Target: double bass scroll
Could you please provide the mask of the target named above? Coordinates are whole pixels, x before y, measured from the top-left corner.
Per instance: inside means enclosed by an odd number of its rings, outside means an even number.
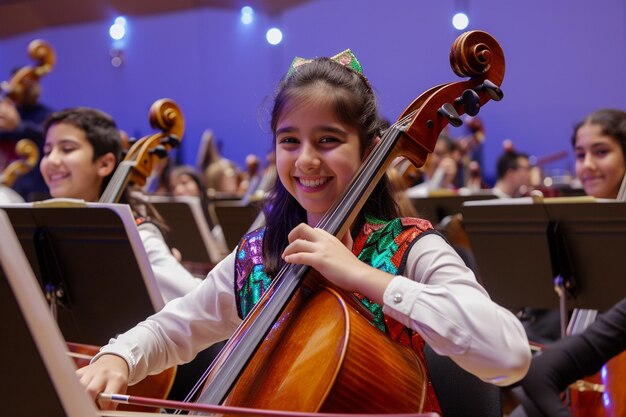
[[[294,411],[340,412],[421,412],[420,402],[415,403],[415,384],[424,383],[423,374],[418,378],[420,365],[409,349],[394,343],[371,326],[362,326],[356,323],[366,319],[351,302],[353,297],[319,282],[326,281],[308,266],[287,264],[274,278],[270,287],[216,358],[208,372],[207,382],[197,402]],[[489,100],[502,98],[500,87],[504,74],[504,57],[498,42],[490,35],[479,30],[462,34],[453,45],[450,56],[452,67],[458,76],[471,77],[465,81],[444,84],[431,88],[416,98],[384,135],[365,160],[344,193],[328,211],[317,226],[335,236],[343,236],[352,224],[371,193],[395,157],[404,156],[420,167],[429,153],[433,151],[439,134],[448,123],[458,124],[462,113],[476,113]],[[326,327],[345,322],[347,327],[369,329],[367,336],[356,332],[345,337],[383,337],[393,346],[383,364],[375,364],[371,356],[365,361],[359,361],[355,343],[342,338],[334,344],[348,349],[334,351],[336,368],[324,376],[312,372],[326,372],[327,358],[315,351]],[[401,368],[402,372],[390,372],[397,376],[411,369],[412,375],[408,380],[398,380],[373,388],[361,374]],[[317,326],[306,325],[302,331],[300,314],[315,316]],[[317,361],[317,365],[300,368],[291,365],[309,361]],[[299,341],[294,351],[287,352],[290,343],[280,344],[286,339],[292,342]],[[259,370],[272,371],[269,380]],[[309,316],[305,323],[315,320]],[[288,333],[298,334],[292,338]]]

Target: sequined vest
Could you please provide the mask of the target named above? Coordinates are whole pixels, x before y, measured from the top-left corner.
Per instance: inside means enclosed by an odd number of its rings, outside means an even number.
[[[359,259],[376,268],[394,275],[402,275],[410,247],[425,233],[433,232],[433,226],[426,220],[415,218],[399,218],[392,221],[381,221],[369,218],[354,240],[353,252]],[[235,290],[239,315],[244,318],[259,300],[272,281],[263,271],[262,249],[265,227],[249,233],[242,238],[237,249],[235,268]],[[389,335],[391,339],[414,350],[424,363],[424,341],[420,335],[382,312],[382,306],[360,295],[356,294],[366,308],[372,312],[375,326]],[[436,412],[442,415],[429,375],[425,403],[423,412]]]

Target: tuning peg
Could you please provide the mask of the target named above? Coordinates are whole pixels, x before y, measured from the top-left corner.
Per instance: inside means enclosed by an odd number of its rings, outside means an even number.
[[[170,147],[176,147],[178,146],[180,142],[180,138],[178,138],[178,136],[174,134],[171,134],[161,140],[161,144],[166,145]]]
[[[139,142],[139,139],[135,137],[132,137],[127,139],[127,143],[129,148],[133,146],[135,143]]]
[[[503,97],[503,93],[501,89],[496,85],[488,79],[484,79],[486,80],[477,88],[482,91],[486,91],[492,100],[496,101],[500,101]]]
[[[463,104],[465,111],[469,116],[473,116],[477,115],[480,109],[480,97],[474,90],[468,89],[463,92],[462,96],[455,99],[455,104]]]
[[[162,145],[158,145],[160,146],[157,146],[150,151],[150,153],[155,155],[161,159],[162,159],[168,156],[168,151]]]
[[[449,122],[452,126],[457,127],[461,126],[463,122],[462,121],[459,115],[452,104],[446,103],[438,110],[438,114],[442,116],[447,118]]]

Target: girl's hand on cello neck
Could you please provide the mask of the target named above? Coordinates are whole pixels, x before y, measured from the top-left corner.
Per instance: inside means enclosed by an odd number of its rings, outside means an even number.
[[[98,394],[102,392],[111,393],[125,393],[128,385],[129,371],[126,361],[119,356],[110,354],[105,354],[88,366],[79,369],[75,372],[88,393],[94,401],[97,399]],[[118,404],[106,401],[99,401],[99,407],[103,410],[114,410]]]
[[[349,232],[341,241],[334,236],[323,230],[302,223],[293,229],[288,236],[289,244],[285,249],[282,256],[285,261],[289,263],[307,265],[315,269],[331,282],[349,292],[357,292],[367,297],[371,300],[382,304],[383,294],[388,284],[394,276],[374,268],[359,260],[351,251],[353,242]]]

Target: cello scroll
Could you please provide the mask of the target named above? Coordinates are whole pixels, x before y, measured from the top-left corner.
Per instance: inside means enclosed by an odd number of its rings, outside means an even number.
[[[404,134],[412,139],[407,145],[400,144],[403,153],[418,167],[424,164],[427,154],[433,151],[439,134],[448,123],[459,126],[460,115],[467,114],[474,116],[484,104],[490,100],[500,100],[504,96],[500,87],[504,77],[505,61],[503,52],[497,41],[488,33],[481,31],[470,31],[459,36],[452,46],[450,54],[450,63],[453,70],[458,77],[470,77],[469,80],[444,84],[429,89],[412,102],[403,113],[399,120],[409,120],[404,126]]]
[[[131,183],[141,187],[145,184],[158,160],[167,156],[170,149],[179,145],[184,131],[184,120],[182,112],[179,107],[173,100],[164,98],[156,101],[152,104],[149,113],[150,124],[154,128],[162,130],[160,132],[140,139],[131,146],[125,157],[116,170],[113,177],[100,198],[100,202],[107,203],[118,202],[127,184]]]
[[[0,98],[7,97],[11,99],[15,104],[22,105],[26,97],[29,84],[35,83],[42,77],[50,72],[54,66],[56,59],[55,53],[53,48],[47,41],[40,39],[36,39],[31,42],[28,47],[28,53],[31,59],[34,60],[36,65],[32,66],[25,66],[18,70],[12,77],[10,81],[0,83]]]
[[[15,181],[21,176],[25,175],[37,166],[40,154],[36,144],[31,139],[22,139],[15,145],[15,151],[19,158],[10,163],[4,170],[0,176],[0,184],[4,185],[8,187],[12,187]]]

